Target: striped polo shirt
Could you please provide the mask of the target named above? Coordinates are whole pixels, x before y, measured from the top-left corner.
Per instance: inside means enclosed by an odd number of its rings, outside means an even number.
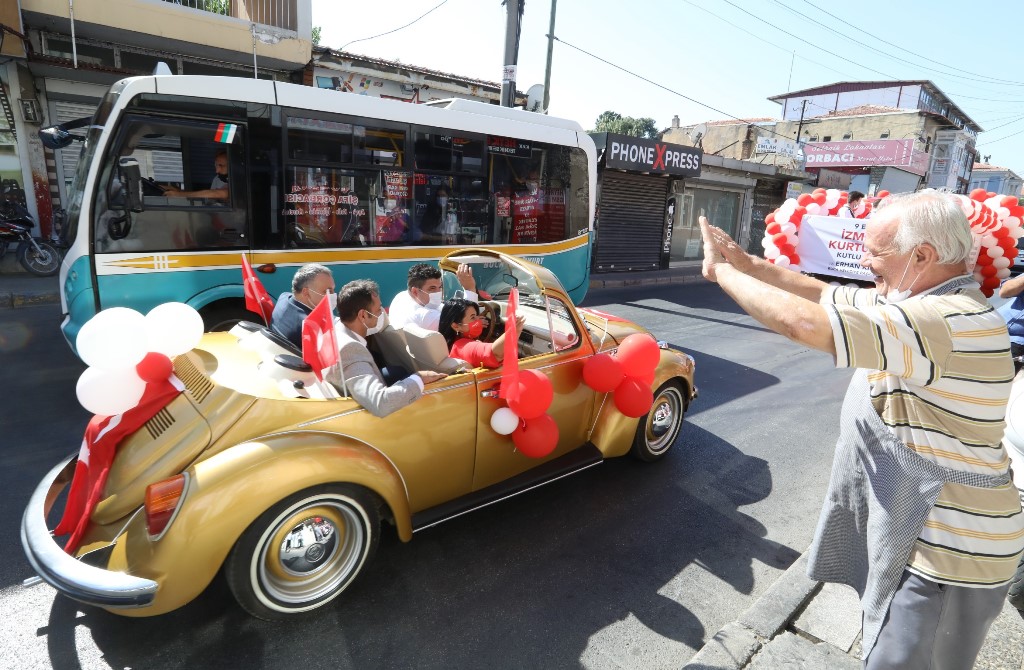
[[[829,316],[834,334],[837,367],[868,368],[872,403],[883,421],[903,443],[924,458],[946,468],[992,475],[1006,474],[1010,461],[1001,443],[1007,402],[1014,373],[1005,321],[992,309],[972,278],[963,275],[899,303],[888,303],[873,290],[838,286],[825,292],[821,302]],[[991,489],[945,483],[910,556],[907,569],[932,581],[960,586],[987,587],[1006,583],[1012,578],[1024,547],[1024,515],[1014,484]]]

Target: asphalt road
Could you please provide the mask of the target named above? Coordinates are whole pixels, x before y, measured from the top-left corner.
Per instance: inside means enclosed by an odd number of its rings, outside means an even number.
[[[5,634],[0,637],[0,667],[21,668],[483,668],[679,668],[722,626],[751,605],[809,544],[827,481],[840,400],[850,374],[834,370],[829,357],[792,344],[745,317],[714,285],[701,284],[591,291],[584,304],[632,319],[696,358],[699,393],[672,453],[656,465],[620,459],[416,535],[407,545],[386,531],[372,566],[345,595],[312,616],[276,625],[244,615],[220,581],[187,607],[159,618],[128,619],[66,601],[46,585],[23,588],[20,581],[32,574],[19,544],[20,518],[32,488],[58,459],[77,449],[87,416],[75,399],[74,384],[82,368],[59,336],[57,306],[32,307],[0,313],[0,386],[3,399],[0,438],[4,467],[0,468],[0,606]]]

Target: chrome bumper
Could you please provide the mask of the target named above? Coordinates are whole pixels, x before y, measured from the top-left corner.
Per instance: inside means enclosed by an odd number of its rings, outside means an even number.
[[[77,459],[76,454],[53,468],[34,490],[24,514],[21,527],[21,538],[28,560],[39,577],[67,597],[83,603],[109,608],[136,608],[151,605],[158,587],[155,581],[136,577],[123,573],[110,571],[85,564],[63,551],[47,528],[46,517],[58,495],[71,481]]]

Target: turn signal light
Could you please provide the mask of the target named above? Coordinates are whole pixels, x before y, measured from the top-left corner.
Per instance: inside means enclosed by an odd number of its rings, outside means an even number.
[[[168,479],[149,485],[146,490],[144,507],[145,509],[147,529],[151,539],[159,539],[174,517],[183,495],[187,480],[185,474],[178,474]]]

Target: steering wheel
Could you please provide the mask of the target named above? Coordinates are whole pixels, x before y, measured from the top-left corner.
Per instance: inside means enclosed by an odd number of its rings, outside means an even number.
[[[481,339],[486,342],[492,342],[498,319],[497,311],[494,304],[487,302],[480,302],[481,314],[479,315],[488,320],[488,325]]]

